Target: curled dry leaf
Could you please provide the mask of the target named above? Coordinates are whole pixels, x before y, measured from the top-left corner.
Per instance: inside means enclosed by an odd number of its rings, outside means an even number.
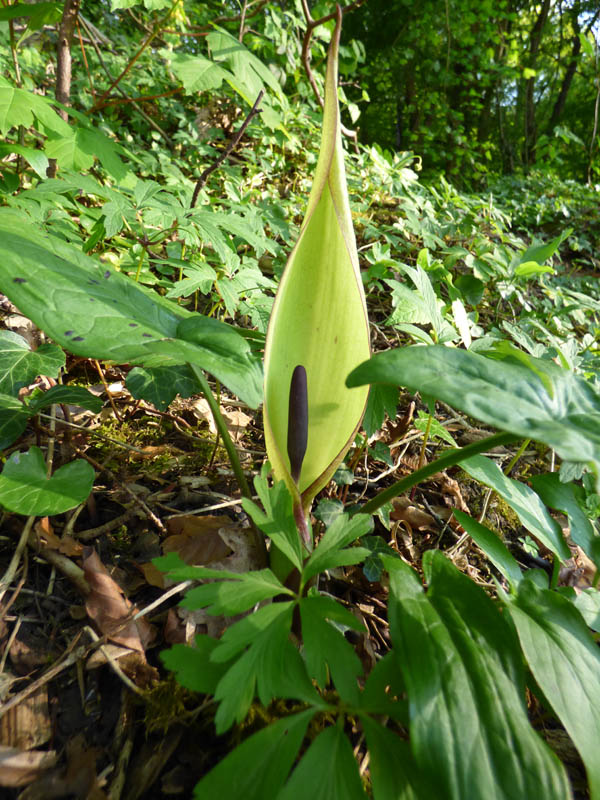
[[[54,533],[48,517],[44,517],[37,521],[34,527],[35,534],[37,535],[40,545],[49,549],[55,550],[67,556],[81,556],[83,547],[82,544],[71,537],[67,535],[60,538]]]
[[[224,418],[228,430],[234,441],[238,442],[245,430],[252,421],[252,417],[237,409],[229,410],[221,408],[221,412]],[[193,407],[198,417],[208,423],[210,432],[216,435],[217,431],[209,405],[205,398],[200,398],[193,403]]]
[[[407,523],[412,529],[423,530],[435,530],[436,524],[433,516],[423,511],[412,504],[408,496],[403,495],[394,499],[393,503],[394,509],[390,514],[390,519]]]
[[[56,751],[32,751],[24,752],[12,747],[0,745],[0,786],[7,787],[20,787],[30,783],[56,764],[57,756]]]
[[[52,736],[52,726],[49,712],[47,687],[41,686],[36,691],[8,710],[0,719],[0,741],[3,746],[11,747],[18,751],[31,749],[46,743]]]
[[[86,609],[89,616],[96,624],[99,630],[114,642],[138,651],[143,654],[146,646],[154,637],[154,628],[143,619],[135,621],[129,618],[136,610],[110,575],[93,548],[85,546],[82,564],[85,576],[90,588],[90,593],[86,599]]]

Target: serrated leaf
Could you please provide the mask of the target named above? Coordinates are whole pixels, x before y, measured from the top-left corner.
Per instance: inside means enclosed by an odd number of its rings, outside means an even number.
[[[563,560],[569,559],[571,554],[563,536],[559,525],[550,515],[536,493],[525,484],[510,478],[506,476],[494,461],[482,455],[478,455],[461,462],[461,467],[472,477],[495,490],[509,505],[517,514],[522,524],[556,555]]]
[[[430,589],[426,595],[417,574],[401,561],[385,559],[390,571],[390,630],[398,665],[404,677],[410,705],[410,742],[418,767],[435,782],[435,796],[456,800],[473,797],[500,800],[529,797],[563,800],[571,795],[565,771],[556,757],[530,725],[525,704],[525,676],[520,649],[513,629],[482,589],[455,568],[440,551],[427,551],[423,562]]]
[[[161,651],[160,658],[165,667],[174,672],[177,682],[184,687],[196,692],[206,694],[214,694],[217,684],[230,665],[227,661],[219,662],[213,662],[210,657],[214,649],[220,642],[204,634],[198,634],[195,639],[195,646],[176,644],[169,649]]]
[[[363,427],[368,437],[371,437],[376,431],[380,429],[386,415],[386,412],[390,419],[395,421],[397,410],[399,392],[397,387],[378,384],[371,387],[363,421]]]
[[[336,725],[328,727],[320,733],[311,745],[281,792],[277,796],[277,800],[297,800],[305,797],[314,800],[367,800],[351,745],[342,728]]]
[[[313,708],[277,721],[250,737],[236,748],[196,785],[194,795],[198,800],[213,797],[222,800],[264,800],[276,797],[292,766],[302,743],[309,723],[315,713]]]
[[[237,580],[231,580],[227,579],[203,585],[189,590],[181,604],[185,608],[194,609],[207,607],[208,613],[216,615],[223,614],[232,616],[247,610],[257,603],[281,594],[293,594],[287,590],[269,569],[263,569],[237,575]],[[207,577],[219,578],[219,570],[209,570],[213,574]]]
[[[91,491],[95,475],[94,471],[90,464],[83,460],[77,460],[61,467],[48,479],[43,454],[37,446],[24,453],[13,453],[5,464],[0,477],[0,506],[9,511],[25,515],[50,516],[70,510],[85,500]]]
[[[6,135],[11,128],[21,125],[28,127],[32,125],[35,118],[46,128],[62,136],[70,136],[72,128],[53,110],[50,100],[42,96],[26,90],[17,88],[5,83],[0,82],[0,135]]]
[[[592,461],[600,470],[600,397],[593,387],[581,377],[541,359],[532,359],[546,380],[523,364],[493,360],[472,352],[435,345],[427,347],[412,346],[377,354],[354,370],[348,377],[348,386],[370,383],[388,383],[405,386],[411,390],[421,392],[443,401],[477,419],[506,431],[543,442],[554,448],[560,457],[572,461]]]
[[[252,407],[257,407],[262,395],[262,372],[258,359],[252,355],[248,344],[231,326],[188,312],[119,272],[108,269],[66,242],[44,233],[20,219],[16,230],[14,214],[10,210],[0,209],[0,288],[20,309],[54,340],[77,355],[151,367],[181,365],[187,362],[209,371]]]
[[[0,392],[16,396],[21,388],[27,386],[34,381],[37,376],[44,376],[56,378],[60,369],[65,365],[65,356],[62,350],[55,345],[43,344],[33,352],[25,339],[11,331],[0,331]]]
[[[182,83],[186,93],[191,94],[220,88],[222,82],[231,76],[229,72],[219,65],[201,55],[192,55],[163,49],[160,54],[171,62],[171,67],[174,74]]]
[[[316,596],[308,596],[300,600],[300,613],[302,625],[302,638],[304,646],[304,655],[309,673],[322,689],[326,687],[328,678],[328,667],[333,682],[342,700],[350,705],[357,703],[359,697],[357,680],[362,671],[362,665],[354,650],[340,631],[327,621],[335,612],[321,602],[324,598]]]
[[[557,593],[537,587],[532,581],[525,580],[520,583],[517,597],[510,600],[508,606],[530,669],[537,683],[578,749],[586,767],[592,800],[600,799],[600,763],[597,746],[600,739],[600,651],[580,614],[571,602]]]
[[[358,552],[353,554],[348,561],[341,551],[357,539],[371,531],[373,527],[373,522],[371,516],[358,514],[351,517],[343,513],[337,517],[329,527],[312,553],[304,567],[303,574],[304,579],[307,580],[318,573],[335,566],[341,566],[345,564],[357,563],[370,553],[363,548],[355,548]]]

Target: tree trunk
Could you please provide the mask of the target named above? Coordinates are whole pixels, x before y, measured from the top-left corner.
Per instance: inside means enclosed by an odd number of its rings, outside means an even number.
[[[535,161],[535,154],[537,135],[534,96],[535,77],[529,77],[525,83],[525,123],[523,151],[523,161],[526,168]],[[530,34],[529,43],[529,50],[528,67],[534,70],[542,38],[543,30],[547,20],[552,0],[543,0],[539,14]]]

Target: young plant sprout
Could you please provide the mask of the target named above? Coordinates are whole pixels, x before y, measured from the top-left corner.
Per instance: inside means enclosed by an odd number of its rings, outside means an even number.
[[[276,297],[267,334],[265,356],[264,422],[267,451],[276,479],[285,481],[294,499],[295,514],[301,534],[308,545],[309,535],[305,519],[315,495],[327,484],[353,441],[362,420],[368,392],[367,387],[349,389],[344,385],[347,374],[370,355],[368,320],[345,178],[337,88],[337,65],[342,13],[338,6],[337,21],[328,56],[322,138],[314,180],[299,238],[289,258]]]

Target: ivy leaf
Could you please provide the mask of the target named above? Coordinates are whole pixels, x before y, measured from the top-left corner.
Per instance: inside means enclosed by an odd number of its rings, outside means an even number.
[[[177,395],[186,399],[199,391],[197,380],[187,365],[175,365],[177,366],[148,368],[136,367],[129,372],[126,379],[126,385],[134,398],[144,400],[152,404],[160,411],[165,411]]]
[[[27,386],[33,382],[37,376],[57,377],[60,369],[65,365],[65,356],[60,347],[50,344],[44,344],[32,352],[27,340],[11,331],[0,331],[0,392],[16,396],[21,388]]]
[[[26,428],[30,415],[28,408],[15,397],[11,395],[4,394],[0,394],[0,450],[6,448],[20,437]]]
[[[90,464],[83,460],[77,460],[61,467],[48,479],[43,453],[37,446],[24,453],[13,453],[7,461],[0,476],[0,505],[9,511],[25,515],[50,516],[62,513],[75,507],[85,500],[91,491],[95,475],[94,471]]]

